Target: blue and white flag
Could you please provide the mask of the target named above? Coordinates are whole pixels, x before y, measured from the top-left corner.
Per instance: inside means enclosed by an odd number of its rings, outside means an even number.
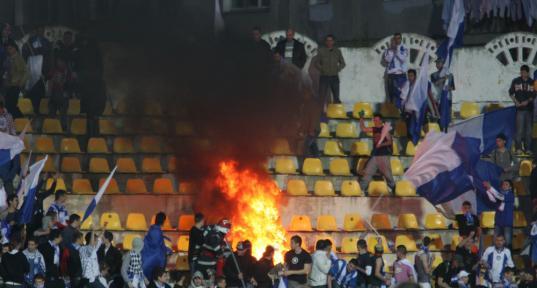
[[[414,144],[418,143],[425,118],[425,112],[427,108],[428,95],[429,91],[429,54],[425,52],[416,80],[408,97],[405,102],[405,111],[411,114],[411,118],[409,130],[411,139]]]
[[[117,168],[117,165],[111,172],[104,183],[103,184],[89,205],[86,210],[83,218],[82,221],[83,222],[92,214],[102,197],[110,183],[111,180]]]
[[[25,181],[21,182],[21,184],[23,187],[23,195],[25,195],[23,205],[20,214],[19,224],[27,224],[31,222],[33,214],[34,209],[35,197],[38,184],[39,180],[39,176],[48,158],[47,154],[43,159],[33,164],[29,169],[29,173],[27,176]]]
[[[5,164],[12,160],[15,156],[21,153],[24,149],[24,142],[20,137],[11,135],[9,134],[0,132],[0,166]]]
[[[449,131],[456,131],[463,137],[479,139],[480,143],[479,149],[482,154],[488,154],[496,147],[496,137],[500,134],[505,134],[507,141],[506,145],[508,149],[511,147],[512,140],[515,134],[515,126],[516,108],[512,106],[485,113],[449,126]]]

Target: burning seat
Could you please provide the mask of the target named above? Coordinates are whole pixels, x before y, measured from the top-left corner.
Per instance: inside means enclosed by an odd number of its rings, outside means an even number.
[[[371,225],[375,228],[379,230],[391,230],[392,226],[390,220],[389,215],[384,213],[376,213],[371,216]]]
[[[141,231],[146,231],[148,228],[146,219],[144,214],[140,213],[130,213],[127,215],[126,226],[127,231],[128,230]]]
[[[287,183],[287,193],[292,196],[309,196],[308,191],[306,185],[304,181],[300,179],[289,179]]]
[[[424,225],[426,229],[447,229],[447,227],[444,216],[438,213],[428,213],[430,214],[426,214],[425,223],[425,225]]]
[[[113,152],[122,154],[125,153],[133,153],[135,152],[133,143],[132,142],[131,138],[127,137],[115,137],[113,143]]]
[[[400,214],[398,219],[398,223],[397,227],[401,229],[419,229],[418,221],[416,216],[412,213],[403,213],[405,214]]]
[[[288,231],[312,231],[312,227],[310,218],[306,215],[293,215],[289,227]]]
[[[346,231],[364,231],[366,230],[363,219],[362,219],[360,215],[356,213],[351,213],[349,214],[345,214],[344,221],[343,230]]]
[[[80,146],[78,140],[75,138],[63,138],[61,141],[60,148],[60,152],[63,153],[67,154],[68,153],[81,153]]]
[[[395,193],[396,196],[403,197],[407,197],[416,196],[416,192],[414,187],[412,183],[407,180],[401,180],[396,182]]]
[[[332,182],[329,180],[318,180],[315,182],[314,189],[314,195],[319,196],[336,196],[335,191]]]
[[[331,161],[329,166],[329,170],[331,174],[331,175],[338,176],[351,176],[348,160],[344,158],[336,158]]]
[[[93,153],[104,154],[109,153],[109,152],[105,139],[101,137],[93,137],[89,139],[87,149],[87,153]]]
[[[341,182],[341,186],[340,191],[342,196],[363,196],[363,194],[359,185],[357,181],[355,180],[345,180]]]
[[[399,234],[400,235],[396,235],[395,242],[395,247],[399,246],[400,245],[404,245],[406,248],[408,252],[415,252],[418,250],[417,247],[416,243],[414,239],[411,235]]]
[[[320,176],[324,175],[321,160],[317,158],[306,158],[303,163],[302,172],[303,174],[308,175],[313,175]]]
[[[319,215],[317,219],[317,221],[316,230],[321,231],[337,231],[337,225],[335,217],[332,215]]]

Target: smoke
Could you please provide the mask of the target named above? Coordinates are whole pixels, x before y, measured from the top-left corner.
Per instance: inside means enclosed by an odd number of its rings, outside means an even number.
[[[118,81],[127,79],[129,112],[139,116],[147,104],[153,102],[160,103],[163,108],[162,123],[168,124],[165,142],[173,149],[176,160],[176,174],[179,184],[192,183],[195,188],[194,209],[203,213],[212,220],[238,212],[234,202],[226,200],[214,185],[214,180],[218,172],[218,165],[221,161],[234,160],[240,164],[239,168],[248,168],[268,177],[266,163],[273,149],[276,139],[287,139],[293,154],[302,154],[303,136],[314,133],[318,123],[319,112],[307,83],[303,78],[300,70],[289,64],[277,64],[270,53],[254,45],[251,40],[225,33],[217,39],[201,40],[189,38],[179,41],[169,41],[160,46],[129,45],[114,69]],[[192,128],[192,133],[176,133],[176,123]],[[144,118],[135,117],[131,126],[145,127]]]

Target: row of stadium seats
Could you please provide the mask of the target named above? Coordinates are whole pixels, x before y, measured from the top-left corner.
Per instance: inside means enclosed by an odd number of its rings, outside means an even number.
[[[135,145],[132,137],[115,137],[112,145],[112,149],[110,149],[106,139],[102,137],[93,137],[88,140],[85,153],[100,154],[108,154],[112,152],[121,154],[130,153],[154,153],[159,154],[171,150],[169,147],[164,147],[162,138],[154,136],[141,136]],[[53,137],[45,135],[43,136],[38,136],[33,138],[33,151],[40,153],[63,153],[67,154],[74,153],[82,153],[81,147],[77,138],[62,138],[58,150]]]
[[[474,117],[480,114],[482,110],[478,103],[474,102],[463,101],[460,105],[460,110],[459,114],[462,119],[466,119]],[[353,106],[353,110],[350,114],[353,118],[360,119],[360,113],[363,112],[363,118],[372,118],[374,111],[373,105],[371,103],[363,102],[358,102]],[[334,119],[349,119],[349,114],[345,109],[343,104],[329,104],[327,108],[327,117]],[[383,103],[380,108],[380,114],[385,117],[394,118],[398,118],[400,114],[399,110],[391,104]],[[487,112],[502,108],[501,104],[496,103],[492,103],[487,105],[483,110]]]
[[[119,214],[115,212],[105,212],[98,216],[94,213],[92,217],[88,217],[81,226],[81,230],[90,230],[94,225],[94,223],[99,225],[99,227],[104,227],[106,222],[106,229],[112,231],[121,231],[125,230],[142,231],[146,231],[148,228],[148,223],[143,213],[129,213],[126,218],[125,227],[122,225]],[[168,217],[162,227],[163,231],[189,231],[194,224],[194,214],[184,214],[179,216],[177,228],[173,228]],[[149,223],[154,224],[155,219],[155,215],[153,215]],[[84,215],[79,213],[78,213],[80,215]]]
[[[397,226],[392,225],[389,214],[382,213],[378,213],[371,216],[370,223],[376,230],[388,230],[399,229],[414,230],[421,229],[416,215],[411,213],[400,214],[398,217]],[[345,214],[342,231],[366,231],[367,225],[360,214],[355,213]],[[423,222],[423,227],[425,230],[448,229],[447,219],[439,213],[430,213],[425,215]],[[310,217],[306,215],[294,215],[287,230],[292,231],[313,231]],[[317,219],[315,231],[339,231],[335,216],[331,215],[319,215]],[[494,211],[482,212],[480,224],[482,228],[494,228]],[[515,211],[514,227],[518,228],[527,227],[527,222],[524,213],[521,211]],[[456,227],[456,221],[452,224]]]
[[[148,190],[144,180],[140,178],[131,178],[126,180],[125,189],[121,190],[116,179],[112,179],[105,193],[108,194],[119,194],[123,191],[129,194],[144,194],[148,193],[159,194],[173,194],[177,192],[181,194],[193,194],[192,187],[187,184],[180,184],[178,191],[174,187],[172,179],[166,178],[156,178],[153,182],[151,191]],[[74,194],[94,194],[97,190],[94,189],[90,179],[82,178],[72,179],[72,186],[68,186],[62,178],[58,178],[55,190],[61,190],[70,191]],[[106,178],[100,178],[97,188],[100,188],[104,182]],[[53,180],[48,178],[47,183],[47,188],[51,187]]]

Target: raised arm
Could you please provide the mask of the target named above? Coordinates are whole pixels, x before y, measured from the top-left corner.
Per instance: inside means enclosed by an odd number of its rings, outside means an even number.
[[[373,131],[372,128],[368,127],[365,126],[364,121],[362,117],[360,117],[360,119],[359,123],[361,131],[365,133],[371,133]]]

